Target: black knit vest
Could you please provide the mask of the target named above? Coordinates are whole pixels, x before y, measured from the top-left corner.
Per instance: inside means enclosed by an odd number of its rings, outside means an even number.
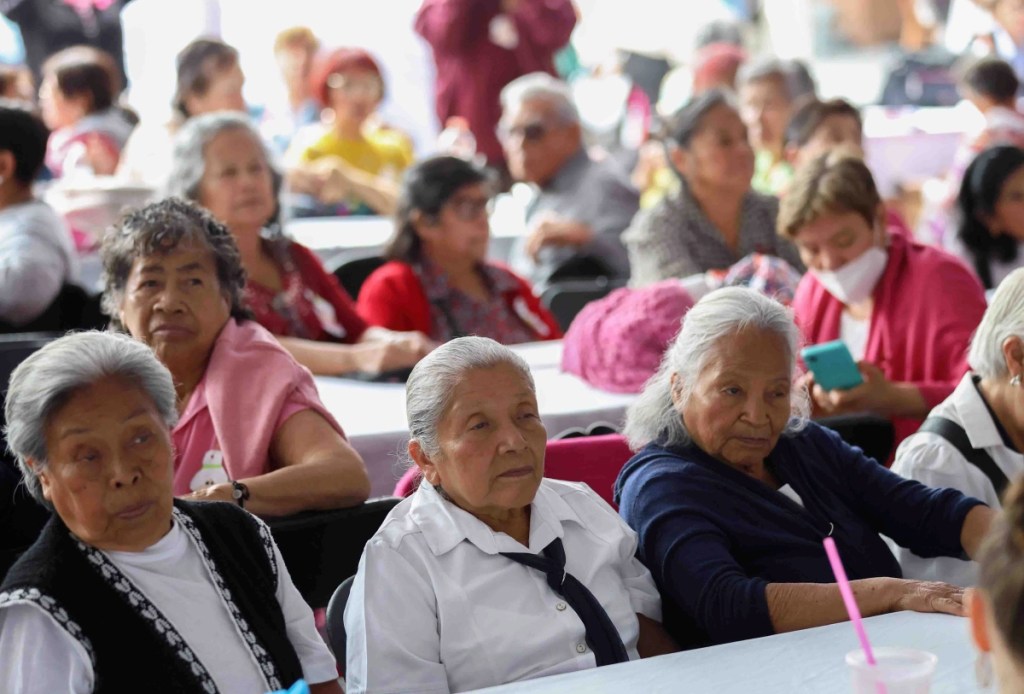
[[[167,621],[147,605],[116,568],[100,552],[77,541],[55,513],[36,542],[9,571],[0,589],[0,604],[28,600],[44,608],[72,636],[83,644],[92,661],[96,693],[142,691],[153,693],[216,692],[212,679]],[[252,637],[249,646],[272,688],[286,688],[302,676],[300,661],[287,635],[284,616],[276,597],[277,571],[272,561],[272,542],[268,530],[247,513],[232,504],[216,502],[197,503],[174,500],[182,530],[200,537],[199,547],[215,567],[214,586],[229,597],[228,608],[247,640]]]

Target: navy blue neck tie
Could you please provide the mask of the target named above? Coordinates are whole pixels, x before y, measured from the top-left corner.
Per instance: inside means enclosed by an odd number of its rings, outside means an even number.
[[[501,554],[517,562],[544,572],[549,586],[571,606],[584,624],[586,642],[594,653],[599,666],[629,661],[629,657],[617,629],[598,600],[579,580],[565,571],[565,554],[561,539],[557,538],[543,550],[541,555],[513,552],[502,552]]]

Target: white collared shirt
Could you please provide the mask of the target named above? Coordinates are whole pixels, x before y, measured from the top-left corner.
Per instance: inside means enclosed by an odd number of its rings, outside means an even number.
[[[989,479],[979,468],[967,461],[951,443],[936,433],[920,432],[905,439],[898,448],[892,470],[903,477],[916,480],[931,487],[954,488],[997,509],[1001,507],[997,494]],[[1006,446],[986,405],[972,380],[974,374],[968,373],[949,397],[931,411],[930,416],[942,416],[963,427],[973,448],[985,450],[1008,478],[1012,480],[1024,472],[1024,456]],[[946,581],[955,585],[972,586],[977,582],[977,563],[953,558],[923,558],[889,541],[890,545],[901,565],[905,578]]]
[[[637,659],[638,613],[661,622],[661,600],[649,571],[636,558],[637,535],[587,485],[544,479],[532,503],[528,548],[503,533],[496,533],[474,516],[446,501],[427,483],[393,510],[380,530],[366,545],[345,612],[347,643],[346,692],[357,693],[455,692],[595,667],[595,657],[587,645],[583,623],[571,607],[548,586],[544,573],[502,556],[498,552],[541,552],[553,539],[561,537],[567,558],[565,567],[596,596],[615,625],[631,659]]]

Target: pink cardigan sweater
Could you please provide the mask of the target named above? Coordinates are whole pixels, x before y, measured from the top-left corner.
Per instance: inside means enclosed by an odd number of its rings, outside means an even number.
[[[177,496],[191,491],[189,483],[211,453],[220,461],[228,479],[235,480],[258,476],[271,471],[269,456],[273,436],[288,417],[302,410],[310,409],[319,414],[344,437],[342,428],[322,404],[312,374],[291,356],[268,331],[253,320],[228,319],[215,342],[204,374],[173,432],[176,453],[174,490]]]
[[[918,244],[902,234],[890,234],[889,261],[873,293],[874,302],[864,359],[880,367],[890,381],[913,383],[919,388],[929,408],[936,406],[952,392],[968,368],[966,357],[970,339],[986,308],[984,293],[979,281],[958,259],[936,248]],[[792,308],[807,345],[839,339],[840,319],[844,305],[825,290],[812,273],[807,272],[797,289]],[[920,427],[921,419],[898,417],[893,419],[896,445]]]

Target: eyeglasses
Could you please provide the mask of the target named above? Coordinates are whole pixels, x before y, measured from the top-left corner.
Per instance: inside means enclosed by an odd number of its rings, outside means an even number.
[[[379,79],[371,78],[355,79],[340,73],[334,73],[328,77],[326,83],[328,88],[341,91],[349,96],[365,96],[373,98],[379,98],[382,93],[382,85]]]
[[[525,143],[534,143],[540,141],[549,133],[552,128],[551,124],[541,121],[537,121],[529,123],[515,126],[499,128],[499,136],[502,141],[506,142],[510,142],[514,139],[521,139]]]
[[[492,200],[489,198],[480,197],[482,198],[453,198],[446,203],[453,211],[455,215],[459,220],[468,222],[475,221],[485,214],[490,212]]]

